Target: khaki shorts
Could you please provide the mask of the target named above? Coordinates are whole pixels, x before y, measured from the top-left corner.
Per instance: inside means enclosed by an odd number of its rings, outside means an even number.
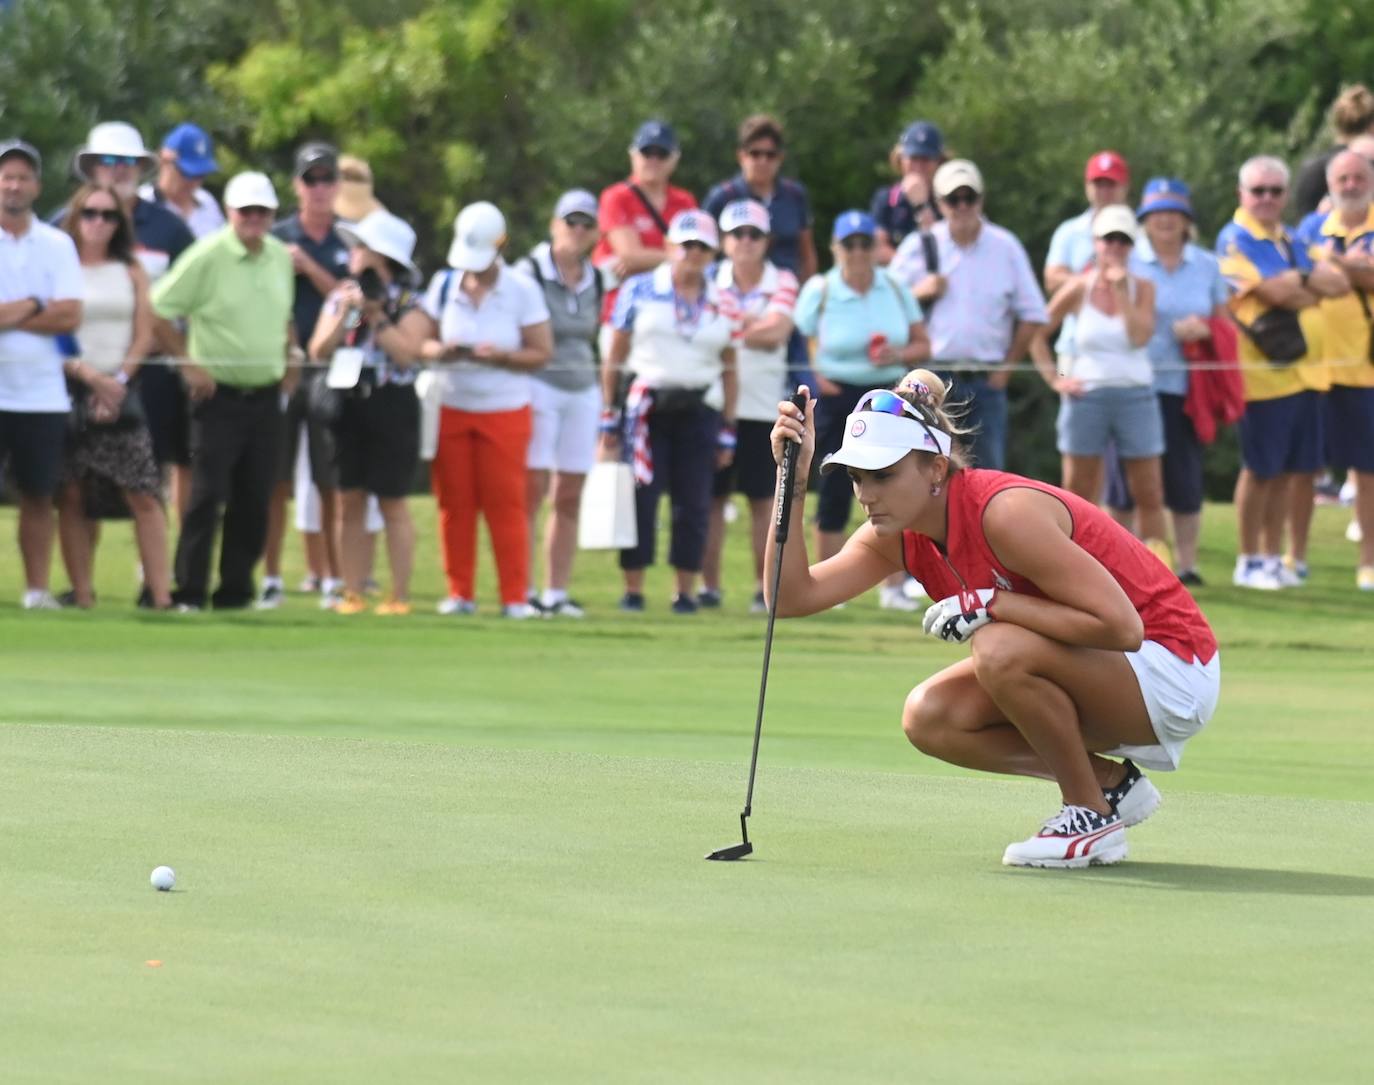
[[[1162,644],[1146,640],[1139,651],[1125,654],[1135,672],[1158,744],[1141,746],[1122,746],[1102,752],[1108,755],[1128,757],[1144,768],[1161,771],[1172,771],[1178,768],[1184,744],[1204,726],[1214,713],[1218,701],[1221,669],[1219,652],[1206,665],[1195,659],[1186,663]]]

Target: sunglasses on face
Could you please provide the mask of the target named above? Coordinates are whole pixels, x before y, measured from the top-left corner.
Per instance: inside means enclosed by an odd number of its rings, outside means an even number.
[[[969,189],[960,189],[943,198],[943,202],[952,207],[967,206],[972,206],[978,203],[980,198],[978,194]]]
[[[665,160],[671,157],[672,152],[665,148],[652,146],[644,148],[639,151],[642,157],[650,159]]]
[[[596,220],[589,216],[581,214],[573,214],[565,217],[563,221],[570,228],[592,229],[596,227]]]
[[[84,221],[93,222],[100,221],[111,224],[118,224],[122,217],[119,211],[115,209],[105,209],[89,207],[84,207],[80,212],[80,218]]]
[[[777,159],[781,153],[779,149],[775,148],[750,148],[745,151],[746,155],[751,159],[764,160],[770,160]]]
[[[875,243],[872,237],[865,235],[857,235],[843,239],[840,243],[843,249],[850,252],[858,250],[863,251],[868,251],[873,249]]]
[[[1259,185],[1249,187],[1247,190],[1252,197],[1259,198],[1280,198],[1285,192],[1287,187],[1278,185]]]
[[[338,175],[333,173],[315,174],[311,174],[307,173],[300,178],[304,185],[311,188],[324,185],[331,185],[337,183],[338,179]]]
[[[731,231],[728,236],[734,237],[738,240],[759,241],[764,239],[766,235],[763,231],[755,227],[746,226],[737,228]]]
[[[710,253],[714,251],[712,246],[706,243],[695,240],[689,240],[682,243],[682,247],[685,251],[690,252]]]
[[[133,166],[139,164],[140,159],[134,156],[114,155],[107,154],[99,156],[99,164],[107,166]]]
[[[249,206],[237,209],[240,216],[245,217],[270,217],[273,213],[270,208],[259,206]]]
[[[1133,246],[1134,242],[1131,237],[1123,233],[1115,232],[1106,235],[1101,239],[1108,244],[1129,246]]]

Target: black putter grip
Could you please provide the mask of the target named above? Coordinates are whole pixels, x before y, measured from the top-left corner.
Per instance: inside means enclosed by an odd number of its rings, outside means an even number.
[[[794,493],[793,481],[801,444],[789,440],[785,447],[779,478],[779,496],[776,506],[774,539],[778,544],[784,543],[788,538],[790,522],[790,515]],[[808,398],[804,393],[798,392],[790,396],[790,402],[801,410],[805,416]]]

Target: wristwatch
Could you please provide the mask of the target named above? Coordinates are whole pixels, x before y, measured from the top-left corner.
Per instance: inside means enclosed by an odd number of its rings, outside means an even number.
[[[35,306],[35,311],[33,316],[37,316],[44,312],[46,308],[46,303],[40,298],[36,296],[30,296],[27,300],[31,301]]]

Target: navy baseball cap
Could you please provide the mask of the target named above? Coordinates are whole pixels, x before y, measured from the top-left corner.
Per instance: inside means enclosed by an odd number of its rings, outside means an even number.
[[[194,123],[183,123],[174,128],[163,141],[162,148],[175,153],[177,169],[186,177],[197,178],[217,172],[218,166],[213,153],[213,144],[208,134]]]
[[[0,141],[0,161],[17,154],[28,160],[36,173],[41,176],[42,168],[41,154],[32,145],[21,139],[14,138]]]
[[[640,151],[652,147],[661,148],[671,153],[679,151],[679,146],[675,132],[669,124],[656,120],[649,120],[640,125],[635,134],[631,147]]]
[[[1140,205],[1136,213],[1137,219],[1143,219],[1149,214],[1156,211],[1178,211],[1193,219],[1190,187],[1178,178],[1156,177],[1148,180],[1143,189]]]
[[[927,121],[916,121],[908,126],[903,132],[900,142],[901,153],[909,157],[939,158],[943,152],[944,146],[942,133],[936,125]]]
[[[844,212],[836,218],[832,233],[832,241],[841,242],[853,235],[865,235],[871,237],[875,236],[876,228],[873,218],[867,213],[857,210],[849,210]]]

